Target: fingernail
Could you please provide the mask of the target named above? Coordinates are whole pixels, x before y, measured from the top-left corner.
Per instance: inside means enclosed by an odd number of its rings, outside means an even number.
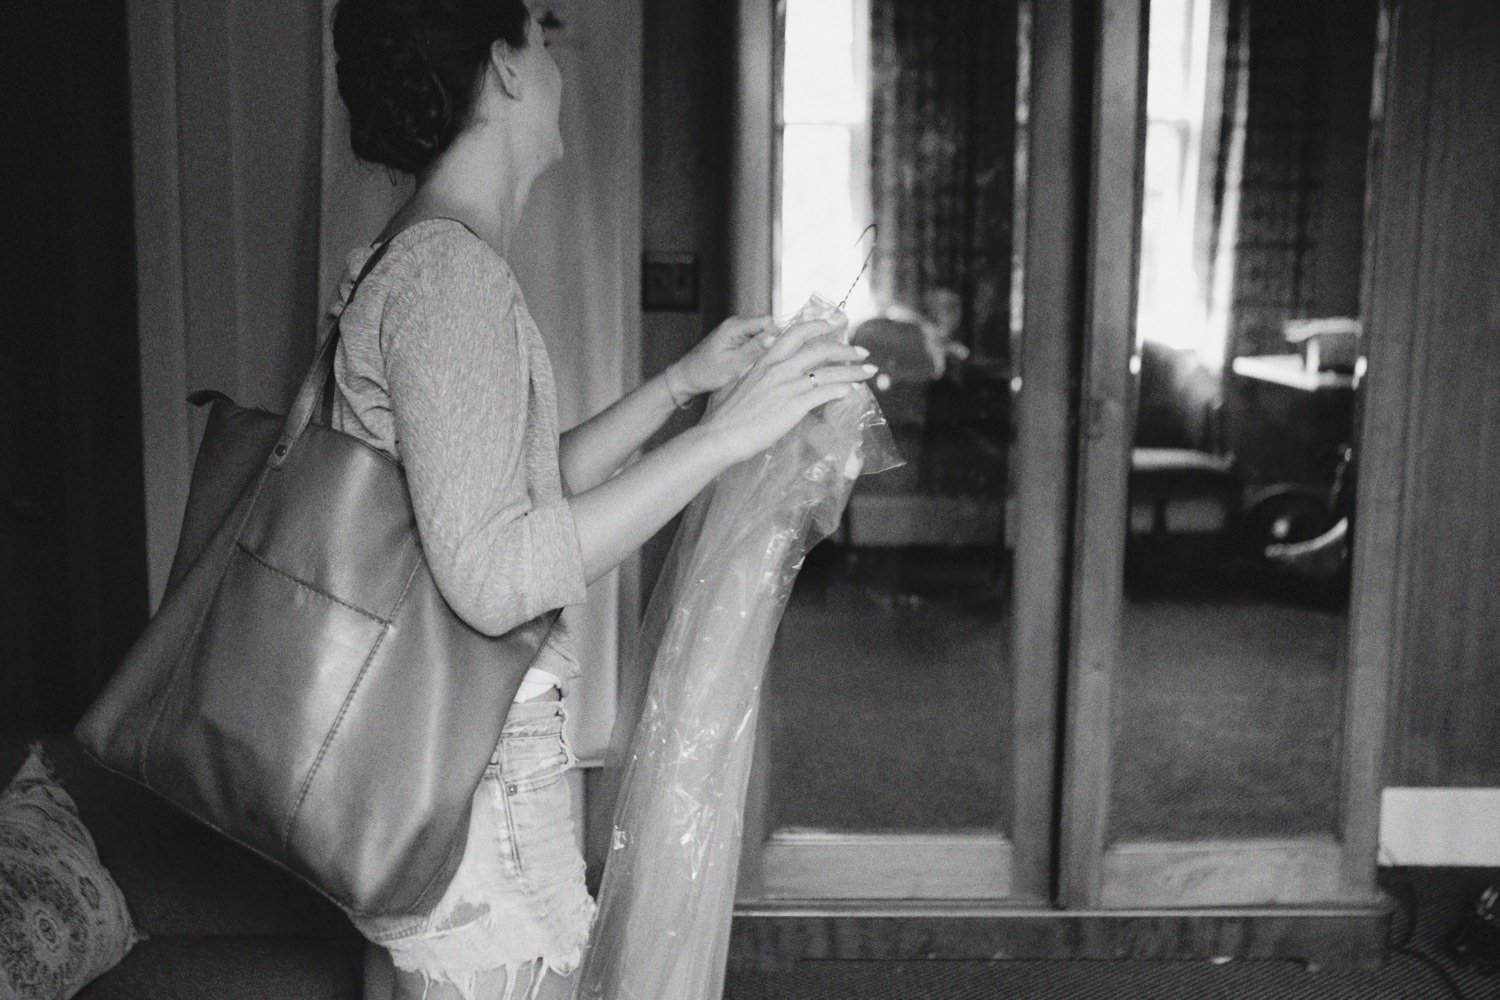
[[[878,366],[873,364],[864,364],[861,369],[868,375],[874,376],[879,370]]]
[[[863,359],[869,356],[869,350],[861,346],[855,346],[855,350],[859,358]]]

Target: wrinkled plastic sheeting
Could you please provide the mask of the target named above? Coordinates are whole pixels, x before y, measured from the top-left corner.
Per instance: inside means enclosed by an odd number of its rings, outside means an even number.
[[[726,471],[687,508],[646,615],[638,653],[653,664],[637,723],[627,707],[615,729],[614,752],[623,771],[594,933],[578,979],[575,996],[583,1000],[718,1000],[722,993],[740,851],[744,802],[753,754],[761,684],[778,625],[806,552],[837,528],[856,477],[901,464],[874,396],[863,384],[848,395],[818,408],[769,450]],[[837,308],[815,295],[782,329],[809,319],[839,317]]]

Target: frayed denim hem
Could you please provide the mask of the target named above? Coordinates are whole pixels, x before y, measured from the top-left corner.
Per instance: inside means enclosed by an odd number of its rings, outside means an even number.
[[[420,975],[424,983],[424,999],[433,983],[451,986],[466,1000],[523,1000],[517,990],[523,970],[532,976],[524,1000],[535,999],[548,972],[565,977],[574,974],[580,965],[587,938],[577,941],[562,955],[540,955],[534,958],[509,957],[497,962],[492,936],[487,934],[444,934],[440,932],[387,946],[394,965],[399,970]],[[486,914],[475,923],[493,931],[497,922],[492,914]],[[504,993],[498,992],[498,976],[504,973]],[[460,930],[474,930],[470,925]]]
[[[427,992],[433,984],[450,986],[457,990],[464,1000],[491,1000],[480,995],[481,982],[488,977],[498,975],[503,972],[505,976],[505,991],[497,1000],[521,1000],[516,991],[520,981],[520,973],[524,970],[531,974],[530,984],[527,989],[525,1000],[535,1000],[549,972],[567,976],[572,972],[562,972],[548,964],[544,957],[528,961],[515,961],[498,967],[465,974],[455,978],[450,973],[430,973],[420,969],[403,969],[421,975],[424,983],[423,998],[427,998]]]
[[[596,909],[593,900],[583,895],[585,913],[574,915],[569,941],[549,941],[558,951],[525,957],[527,948],[547,947],[536,939],[536,928],[515,924],[515,948],[507,955],[497,953],[497,932],[509,923],[505,915],[496,913],[486,904],[479,904],[487,911],[463,926],[420,934],[384,945],[396,969],[422,976],[425,992],[433,983],[454,987],[464,1000],[523,1000],[517,990],[523,970],[532,975],[524,1000],[535,1000],[548,971],[564,978],[575,973],[581,963]],[[498,978],[503,972],[505,989],[500,992]]]

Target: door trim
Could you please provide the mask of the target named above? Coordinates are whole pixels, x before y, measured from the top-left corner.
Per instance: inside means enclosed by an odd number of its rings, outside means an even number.
[[[1209,840],[1180,842],[1134,841],[1113,844],[1104,850],[1100,905],[1106,908],[1140,906],[1302,905],[1335,902],[1372,902],[1375,895],[1351,892],[1340,875],[1342,848],[1331,835],[1301,838]]]
[[[775,830],[765,842],[760,900],[821,898],[938,899],[1006,898],[1012,894],[1012,850],[1010,839],[994,833],[836,833],[817,830]]]
[[[1105,845],[1112,758],[1111,706],[1113,677],[1122,646],[1124,551],[1131,423],[1129,364],[1134,338],[1143,168],[1147,0],[1101,0],[1094,46],[1095,53],[1086,307],[1083,353],[1072,614],[1069,645],[1059,884],[1060,899],[1070,909],[1100,906],[1103,898]]]
[[[1279,908],[1188,908],[1168,910],[1058,911],[1046,907],[955,901],[931,904],[805,901],[736,905],[728,963],[735,969],[779,969],[806,960],[1186,959],[1293,958],[1324,965],[1378,967],[1384,953],[1390,911],[1388,904]]]
[[[1071,530],[1070,497],[1073,489],[1075,382],[1086,285],[1082,237],[1087,174],[1087,92],[1080,71],[1080,12],[1088,0],[1046,0],[1032,3],[1031,63],[1023,329],[1020,351],[1021,391],[1016,400],[1017,481],[1013,608],[1036,609],[1014,620],[1011,656],[1015,666],[1013,700],[1013,896],[1025,900],[1052,900],[1057,838],[1057,773],[1064,625],[1068,580],[1066,563]]]

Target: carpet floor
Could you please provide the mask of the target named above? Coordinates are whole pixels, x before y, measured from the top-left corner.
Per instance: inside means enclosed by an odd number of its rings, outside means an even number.
[[[994,582],[993,568],[951,553],[912,553],[852,561],[825,545],[810,556],[783,621],[772,658],[766,703],[771,767],[771,822],[778,827],[871,830],[1010,829],[1011,609],[1007,588]],[[1332,829],[1334,819],[1345,616],[1314,604],[1274,599],[1240,588],[1219,587],[1135,596],[1127,600],[1114,712],[1116,775],[1112,792],[1111,837],[1160,839],[1294,835]]]

